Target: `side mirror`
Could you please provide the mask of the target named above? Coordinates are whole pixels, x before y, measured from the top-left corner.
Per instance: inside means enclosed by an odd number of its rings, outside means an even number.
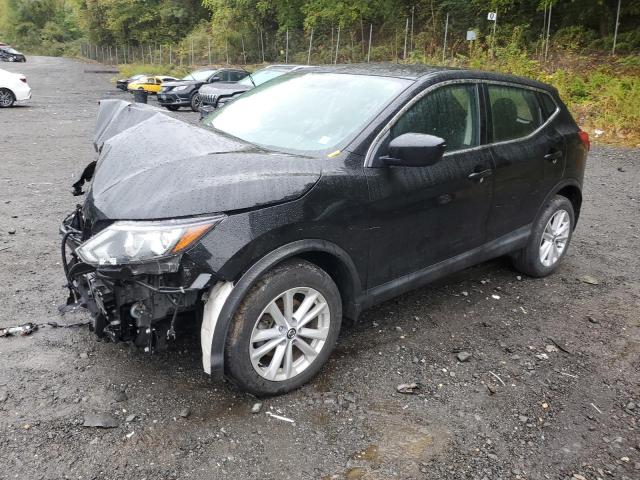
[[[212,83],[217,82],[221,80],[221,78],[217,76],[214,76],[216,77],[211,78],[209,83]]]
[[[407,133],[397,137],[390,142],[388,148],[388,154],[378,158],[373,166],[392,166],[423,167],[432,165],[441,160],[446,148],[445,140],[439,137],[426,134],[414,133]]]

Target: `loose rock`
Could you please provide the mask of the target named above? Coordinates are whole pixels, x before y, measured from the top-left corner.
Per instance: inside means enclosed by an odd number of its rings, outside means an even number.
[[[416,391],[420,389],[420,385],[414,382],[415,383],[409,383],[401,384],[396,387],[396,389],[399,393],[408,394],[413,394],[417,393]]]
[[[472,356],[472,354],[466,351],[461,351],[456,355],[457,359],[461,362],[465,362],[469,360]]]

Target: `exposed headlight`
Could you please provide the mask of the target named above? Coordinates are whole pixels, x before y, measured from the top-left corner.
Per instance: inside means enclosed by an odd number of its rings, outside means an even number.
[[[192,245],[206,233],[223,220],[224,216],[171,221],[118,221],[111,225],[82,244],[76,251],[80,258],[85,262],[96,266],[107,265],[117,265],[143,263],[179,254]]]
[[[183,91],[189,88],[188,84],[183,86],[180,86],[174,87],[173,91]]]

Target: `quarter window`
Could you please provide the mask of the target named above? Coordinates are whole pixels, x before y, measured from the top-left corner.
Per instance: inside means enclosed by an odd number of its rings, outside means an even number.
[[[488,85],[488,90],[491,109],[493,142],[498,142],[525,137],[537,129],[541,124],[541,116],[540,107],[534,91],[515,87]]]
[[[477,90],[476,85],[449,85],[438,88],[415,103],[398,121],[391,129],[391,139],[406,133],[421,133],[443,138],[446,143],[448,152],[464,149],[478,145],[478,113]]]

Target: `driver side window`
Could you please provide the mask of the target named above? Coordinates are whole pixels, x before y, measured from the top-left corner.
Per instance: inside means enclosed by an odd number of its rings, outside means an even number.
[[[445,139],[448,152],[469,148],[479,144],[478,98],[476,85],[448,85],[438,88],[427,94],[413,105],[396,123],[392,128],[390,140],[406,133],[419,133],[431,135]]]

